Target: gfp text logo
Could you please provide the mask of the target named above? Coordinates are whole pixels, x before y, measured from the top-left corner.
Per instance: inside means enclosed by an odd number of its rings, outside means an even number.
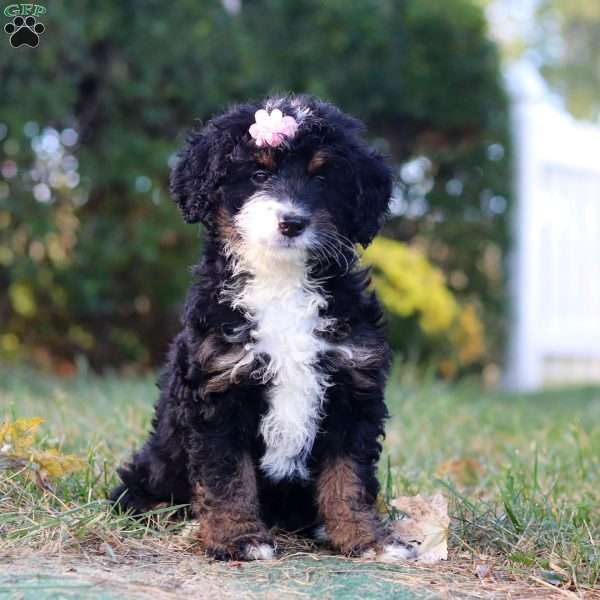
[[[21,46],[37,47],[39,43],[39,37],[44,33],[45,29],[44,25],[37,18],[47,13],[46,6],[35,4],[10,4],[4,10],[4,16],[11,18],[12,16],[12,21],[5,24],[4,31],[10,36],[9,40],[12,47],[17,48]]]

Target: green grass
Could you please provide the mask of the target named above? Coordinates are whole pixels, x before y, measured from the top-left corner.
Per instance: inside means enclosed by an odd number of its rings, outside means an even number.
[[[531,576],[573,589],[591,589],[600,584],[600,389],[555,390],[526,396],[484,391],[473,385],[448,386],[433,382],[419,383],[396,375],[388,388],[388,403],[392,414],[380,471],[386,498],[401,495],[442,491],[451,499],[451,559],[465,556],[484,557],[496,566],[525,578]],[[148,539],[165,540],[180,526],[167,520],[165,509],[156,516],[161,526],[154,528],[109,513],[103,498],[115,480],[114,469],[145,436],[156,394],[153,378],[126,378],[110,375],[100,378],[84,374],[70,380],[61,380],[22,369],[0,370],[0,419],[42,415],[46,420],[40,445],[57,447],[84,457],[88,467],[55,483],[53,492],[43,492],[33,479],[7,471],[0,472],[0,547],[7,553],[85,548],[89,543],[104,543],[109,551],[128,540]]]

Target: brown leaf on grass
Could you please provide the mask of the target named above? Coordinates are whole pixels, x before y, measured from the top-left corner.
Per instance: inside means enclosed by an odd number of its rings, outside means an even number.
[[[54,489],[48,480],[47,475],[44,471],[40,471],[39,469],[34,469],[30,475],[37,487],[44,491],[54,493]]]
[[[559,587],[568,587],[570,583],[569,579],[560,573],[553,570],[541,570],[540,575],[542,580],[554,586]]]
[[[112,562],[118,562],[117,556],[112,547],[108,542],[104,542],[99,545],[98,550],[101,554],[107,555]]]
[[[488,578],[493,578],[492,567],[487,564],[478,564],[475,568],[475,573],[477,577],[481,580]]]
[[[572,586],[572,580],[569,571],[553,560],[550,560],[548,564],[549,569],[541,572],[542,578],[552,584],[560,587],[569,588]]]
[[[4,454],[0,448],[0,470],[20,470],[28,466],[28,461]]]
[[[404,496],[398,497],[391,501],[391,506],[402,513],[402,517],[393,521],[392,530],[401,541],[411,545],[417,549],[416,561],[429,564],[435,563],[441,560],[447,560],[448,555],[447,544],[449,521],[447,499],[441,494],[436,494],[432,496]]]

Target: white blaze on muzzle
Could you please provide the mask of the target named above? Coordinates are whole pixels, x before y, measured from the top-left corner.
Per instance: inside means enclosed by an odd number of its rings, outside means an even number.
[[[267,194],[259,193],[249,199],[234,219],[235,226],[242,238],[243,246],[260,245],[290,247],[292,244],[281,244],[283,240],[280,228],[281,221],[287,216],[307,217],[304,211],[288,200],[279,200]],[[306,247],[306,241],[301,234],[294,242],[294,247]]]

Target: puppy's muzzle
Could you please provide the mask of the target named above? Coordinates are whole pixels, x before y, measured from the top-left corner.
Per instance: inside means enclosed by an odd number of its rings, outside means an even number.
[[[278,228],[282,235],[292,238],[298,236],[306,229],[310,222],[308,218],[296,215],[283,215],[278,224]]]

